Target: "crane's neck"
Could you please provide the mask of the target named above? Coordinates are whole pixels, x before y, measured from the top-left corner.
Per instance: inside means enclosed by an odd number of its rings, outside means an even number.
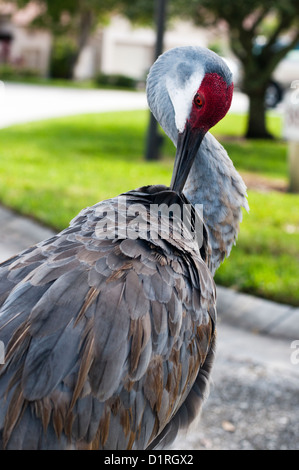
[[[205,222],[209,232],[212,254],[212,264],[211,269],[213,274],[225,257],[229,255],[231,249],[236,240],[242,215],[242,207],[248,210],[245,184],[233,165],[225,150],[211,134],[207,133],[199,149],[184,188],[184,193],[192,204],[203,204],[203,213]],[[152,67],[147,79],[147,96],[149,107],[165,132],[176,145],[178,136],[178,131],[173,102],[175,90],[181,90],[183,98],[187,101],[186,93],[194,77],[198,79],[198,74],[209,71],[216,61],[218,65],[219,58],[209,51],[196,47],[183,47],[171,50],[161,56]],[[182,105],[182,101],[178,104]]]
[[[242,207],[249,211],[248,203],[246,197],[246,187],[241,177],[234,167],[226,151],[214,137],[209,133],[207,133],[201,145],[192,167],[184,188],[184,193],[192,204],[202,204],[204,219],[208,229],[212,251],[211,264],[211,270],[213,275],[225,257],[229,255],[233,244],[235,243],[239,230],[239,225],[242,219]]]

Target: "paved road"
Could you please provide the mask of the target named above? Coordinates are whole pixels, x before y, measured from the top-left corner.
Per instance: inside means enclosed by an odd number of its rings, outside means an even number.
[[[5,127],[14,124],[22,123],[44,119],[72,115],[87,113],[93,113],[109,111],[142,109],[146,108],[147,104],[145,94],[141,92],[102,90],[87,90],[83,89],[15,84],[4,84],[0,89],[0,102],[1,106],[0,117],[0,127]]]
[[[145,92],[116,91],[108,90],[91,90],[30,85],[5,83],[0,84],[0,128],[15,124],[44,119],[86,113],[95,113],[109,111],[143,109],[147,109],[147,104]],[[248,104],[248,98],[243,94],[235,91],[231,111],[235,112],[242,112],[247,110]]]
[[[174,445],[174,449],[227,450],[299,450],[299,352],[291,348],[291,341],[251,333],[241,329],[229,326],[219,318],[217,356],[212,376],[213,380],[209,397],[204,406],[201,418],[195,430],[178,439]]]

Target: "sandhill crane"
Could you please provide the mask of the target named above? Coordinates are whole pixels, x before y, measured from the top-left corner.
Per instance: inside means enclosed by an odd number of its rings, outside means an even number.
[[[214,355],[216,323],[215,290],[213,274],[236,240],[243,207],[247,207],[246,188],[225,151],[208,130],[224,117],[230,107],[233,89],[231,74],[224,62],[209,50],[198,47],[182,47],[167,51],[152,65],[147,82],[148,102],[153,114],[177,147],[171,187],[147,186],[99,203],[82,211],[65,230],[10,259],[0,266],[0,339],[5,345],[6,357],[0,371],[0,447],[6,449],[149,449],[166,446],[174,439],[179,429],[188,426],[199,410],[206,392]],[[175,209],[183,210],[188,207],[184,221]],[[195,207],[203,203],[203,219]],[[161,207],[172,208],[166,216]],[[158,207],[154,217],[150,210]],[[200,234],[192,229],[200,227]]]

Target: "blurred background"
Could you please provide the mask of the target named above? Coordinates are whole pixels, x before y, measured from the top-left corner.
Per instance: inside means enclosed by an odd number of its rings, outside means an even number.
[[[159,183],[169,184],[174,153],[173,146],[149,116],[144,92],[146,76],[151,65],[162,51],[180,45],[198,45],[210,48],[223,57],[233,72],[235,85],[233,104],[227,117],[212,130],[222,143],[248,185],[251,215],[245,215],[239,242],[228,263],[224,263],[216,275],[217,282],[236,289],[297,306],[299,302],[299,213],[298,209],[299,173],[298,153],[299,7],[297,0],[276,1],[260,0],[240,2],[236,0],[194,0],[187,2],[180,0],[111,0],[104,2],[93,0],[6,1],[0,1],[0,75],[1,177],[0,202],[55,229],[63,228],[80,209],[97,201],[144,184]],[[23,127],[9,127],[18,123],[24,123]],[[60,120],[45,120],[61,116]]]
[[[235,85],[246,92],[258,111],[258,98],[263,96],[267,107],[275,107],[282,99],[285,92],[298,77],[299,50],[298,19],[298,8],[294,0],[289,0],[285,6],[268,0],[239,4],[234,0],[230,0],[224,7],[219,0],[210,1],[154,0],[147,2],[143,0],[110,0],[104,3],[91,0],[70,2],[46,1],[7,0],[0,2],[0,71],[2,79],[59,78],[85,81],[90,80],[99,85],[109,85],[127,87],[142,87],[149,68],[155,58],[157,43],[156,32],[165,33],[163,44],[161,35],[159,48],[164,50],[180,45],[201,45],[210,48],[225,58],[234,74]],[[267,134],[261,125],[251,126],[250,134],[255,137]]]
[[[299,5],[297,0],[274,1],[264,0],[247,1],[229,0],[194,0],[187,2],[180,0],[108,0],[104,3],[93,0],[0,1],[0,35],[1,125],[0,202],[55,229],[64,228],[81,208],[103,199],[144,184],[157,183],[169,184],[175,149],[146,111],[145,82],[149,67],[163,50],[182,45],[196,45],[208,47],[223,57],[233,72],[235,85],[233,104],[229,115],[212,130],[225,147],[248,187],[251,212],[245,215],[238,244],[228,262],[223,264],[216,275],[216,281],[223,285],[281,302],[299,306],[299,200],[298,97],[299,73]],[[58,120],[45,118],[67,116]],[[22,122],[24,127],[10,126]]]
[[[227,310],[241,312],[238,318],[248,318],[253,314],[269,314],[262,330],[272,332],[285,321],[289,322],[282,335],[286,343],[254,343],[254,339],[227,331],[223,337],[231,349],[222,356],[221,371],[218,375],[221,385],[211,399],[214,414],[205,414],[203,423],[217,434],[195,437],[196,447],[204,448],[298,448],[298,366],[290,363],[289,342],[299,339],[299,30],[299,0],[140,0],[66,0],[0,1],[0,256],[2,260],[55,231],[63,229],[81,209],[98,201],[147,184],[170,184],[175,149],[146,109],[145,81],[150,66],[161,52],[176,46],[193,45],[208,47],[224,58],[233,73],[235,89],[231,111],[211,131],[223,145],[247,184],[250,212],[244,215],[238,242],[215,276],[216,283],[234,293],[250,294],[271,303],[266,305],[247,300],[227,300]],[[241,357],[236,355],[247,342],[250,351]],[[282,355],[287,366],[278,373],[272,367],[282,366]],[[229,395],[235,397],[225,408],[222,404]],[[265,347],[270,352],[264,365]],[[256,333],[259,327],[251,325],[250,329]]]

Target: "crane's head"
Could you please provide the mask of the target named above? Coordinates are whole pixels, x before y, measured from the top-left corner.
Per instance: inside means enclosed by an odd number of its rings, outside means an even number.
[[[160,56],[152,67],[147,80],[147,94],[149,105],[154,115],[165,131],[177,146],[177,149],[171,186],[174,191],[182,191],[189,172],[200,145],[206,132],[225,116],[231,104],[233,90],[232,75],[227,65],[218,55],[207,49],[199,47],[179,47],[170,50]]]

